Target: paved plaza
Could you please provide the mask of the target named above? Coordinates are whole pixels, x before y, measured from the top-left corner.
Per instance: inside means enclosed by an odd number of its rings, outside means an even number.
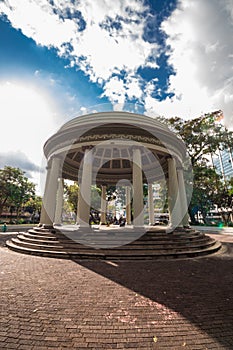
[[[111,261],[65,260],[39,257],[20,254],[9,250],[4,245],[4,241],[12,235],[0,233],[0,285],[1,289],[0,308],[0,349],[80,349],[168,349],[176,350],[233,349],[233,234],[215,234],[214,237],[224,242],[224,246],[221,252],[208,257],[189,260],[157,261]]]

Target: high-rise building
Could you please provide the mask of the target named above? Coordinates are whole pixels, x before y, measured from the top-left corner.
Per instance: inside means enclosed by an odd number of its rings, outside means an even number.
[[[212,155],[212,160],[214,168],[215,167],[218,174],[222,175],[222,176],[225,181],[228,180],[233,177],[233,153],[232,149],[225,149],[223,150],[217,150],[219,151],[215,153],[217,154]]]

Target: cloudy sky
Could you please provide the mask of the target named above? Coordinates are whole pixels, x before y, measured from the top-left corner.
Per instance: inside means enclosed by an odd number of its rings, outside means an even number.
[[[62,124],[77,115],[88,111],[112,108],[130,110],[136,105],[140,105],[140,111],[152,116],[159,114],[167,117],[178,116],[187,119],[193,118],[207,112],[222,109],[224,113],[225,123],[228,127],[233,127],[233,0],[94,0],[0,0],[0,105],[1,125],[0,148],[0,167],[6,165],[19,166],[37,183],[42,165],[43,144]]]

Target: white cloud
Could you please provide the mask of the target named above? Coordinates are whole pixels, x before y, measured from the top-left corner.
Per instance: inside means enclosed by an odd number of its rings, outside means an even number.
[[[8,151],[10,152],[0,153],[0,167],[4,169],[4,166],[8,166],[17,167],[24,171],[29,173],[34,172],[40,172],[45,170],[43,169],[29,160],[26,154],[21,151]]]
[[[115,77],[110,78],[110,79],[105,85],[105,96],[106,94],[109,98],[111,102],[119,104],[123,104],[125,99],[125,95],[126,91],[124,83],[122,80],[115,76]],[[107,94],[106,92],[107,90]]]
[[[114,74],[119,74],[123,71],[126,78],[125,88],[118,91],[118,95],[122,93],[121,100],[140,95],[139,87],[135,73],[140,66],[154,67],[158,49],[157,44],[145,41],[143,36],[148,14],[148,9],[141,0],[123,0],[119,1],[109,0],[84,0],[68,4],[65,0],[54,0],[52,5],[46,0],[9,0],[0,4],[0,12],[5,13],[14,27],[21,29],[25,35],[34,39],[38,44],[57,48],[60,55],[67,55],[71,61],[71,66],[78,66],[89,76],[91,81],[104,84],[107,80],[110,85]],[[112,93],[106,86],[105,95],[111,98]],[[127,87],[127,82],[132,90],[132,94]],[[81,19],[85,25],[81,27]],[[134,81],[131,79],[134,74]],[[153,62],[150,57],[154,57]]]
[[[52,102],[45,93],[34,86],[28,84],[28,82],[8,82],[0,81],[0,103],[1,129],[0,148],[2,152],[10,154],[20,154],[19,160],[22,164],[22,153],[27,155],[28,161],[40,167],[41,166],[43,151],[43,146],[48,137],[55,132],[58,126],[55,124],[54,119],[55,108]]]
[[[73,33],[76,29],[75,23],[68,19],[63,21],[52,11],[52,7],[50,6],[48,1],[44,0],[31,1],[25,0],[9,0],[4,5],[4,1],[1,5],[0,10],[1,11],[6,14],[13,26],[22,30],[23,34],[34,39],[39,45],[59,47],[63,42],[69,42],[71,33]]]
[[[144,37],[146,24],[151,15],[148,8],[142,0],[107,0],[81,0],[68,3],[64,0],[55,0],[50,2],[46,0],[9,0],[0,2],[0,13],[5,13],[13,26],[22,30],[24,34],[35,40],[38,44],[57,48],[59,55],[69,57],[71,66],[81,68],[91,81],[100,84],[109,100],[120,105],[127,100],[137,99],[144,104],[148,113],[159,113],[167,116],[178,115],[185,118],[195,117],[203,113],[222,108],[226,117],[226,125],[233,125],[233,48],[232,44],[233,30],[233,0],[180,0],[178,8],[162,24],[161,28],[167,36],[167,54],[169,54],[169,63],[174,69],[177,74],[169,77],[169,92],[175,93],[173,97],[160,102],[153,97],[154,90],[159,94],[159,87],[154,80],[149,82],[146,87],[141,78],[136,73],[139,67],[156,67],[156,57],[162,52],[157,43],[146,41]],[[156,20],[153,16],[152,22],[156,27]],[[57,82],[51,79],[51,86]],[[37,70],[36,77],[41,74]]]
[[[145,8],[140,1],[134,0],[130,2],[124,0],[117,2],[112,0],[107,2],[103,0],[97,1],[88,0],[80,2],[79,9],[81,11],[86,23],[86,28],[80,35],[75,37],[72,41],[74,48],[73,54],[75,62],[80,65],[85,72],[90,76],[91,80],[95,82],[99,79],[106,81],[111,80],[112,74],[124,71],[125,75],[130,75],[136,71],[140,66],[153,65],[149,61],[150,56],[156,56],[158,47],[155,43],[151,44],[143,39],[144,27],[147,19],[143,15]],[[106,87],[106,96],[110,97],[111,93]],[[85,57],[85,60],[80,61],[80,57]]]
[[[233,0],[214,0],[210,1],[196,0],[181,0],[180,5],[162,25],[163,30],[168,35],[167,44],[170,48],[171,52],[169,62],[175,68],[176,76],[170,76],[170,91],[176,95],[172,98],[167,98],[165,101],[159,102],[152,98],[151,93],[148,93],[145,100],[147,109],[151,111],[154,110],[160,114],[169,116],[176,115],[184,117],[191,118],[199,115],[203,112],[209,112],[215,110],[222,109],[226,118],[226,125],[233,127],[233,48],[232,44],[233,32]]]
[[[127,85],[127,95],[130,99],[137,98],[135,99],[140,99],[142,96],[142,90],[140,86],[140,81],[138,77],[133,77],[129,76],[127,79],[126,83]]]
[[[119,72],[124,69],[127,72],[132,72],[136,71],[138,67],[146,65],[146,60],[152,53],[156,49],[156,45],[145,42],[142,38],[145,20],[139,16],[137,18],[140,23],[136,23],[131,20],[128,24],[127,20],[129,15],[123,11],[118,14],[116,7],[114,14],[110,12],[112,21],[117,21],[121,28],[117,30],[116,29],[112,31],[111,28],[100,26],[100,24],[104,22],[104,17],[102,18],[102,22],[98,22],[98,17],[87,21],[87,28],[78,39],[74,52],[77,57],[81,55],[88,57],[85,63],[89,65],[89,72],[93,81],[100,77],[106,80],[111,77],[113,72]],[[122,19],[117,19],[117,15],[122,17]],[[115,1],[113,7],[115,7]]]
[[[112,77],[105,83],[104,88],[104,92],[102,96],[108,96],[109,100],[114,104],[116,103],[122,105],[124,104],[126,98],[131,99],[135,98],[140,100],[142,96],[142,90],[140,86],[140,81],[139,77],[128,75],[124,82],[120,77],[116,76]]]

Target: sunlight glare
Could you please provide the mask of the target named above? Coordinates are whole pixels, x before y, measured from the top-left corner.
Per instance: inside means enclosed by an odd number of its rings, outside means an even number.
[[[46,140],[55,130],[56,125],[55,120],[55,106],[51,99],[46,95],[45,91],[40,90],[34,86],[26,83],[4,82],[0,82],[0,110],[2,130],[0,145],[1,146],[0,151],[4,152],[20,150],[26,153],[34,162],[39,163],[42,157],[42,147]]]

